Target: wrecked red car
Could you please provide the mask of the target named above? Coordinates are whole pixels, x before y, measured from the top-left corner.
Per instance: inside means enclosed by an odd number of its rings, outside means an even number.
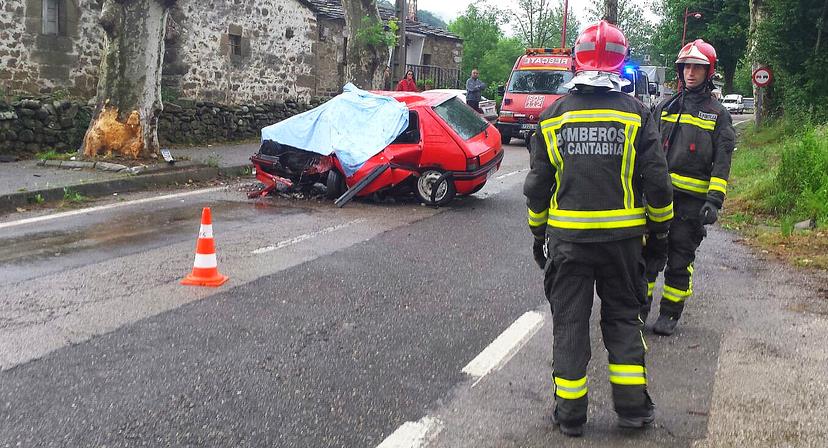
[[[498,170],[503,157],[500,136],[496,128],[450,93],[370,92],[396,99],[408,107],[408,125],[389,145],[368,159],[349,177],[336,154],[323,155],[268,140],[263,141],[260,152],[251,158],[256,172],[256,178],[266,186],[262,190],[252,193],[251,197],[264,195],[280,186],[288,188],[299,188],[320,184],[326,185],[326,196],[336,199],[336,206],[342,206],[353,198],[375,195],[415,195],[421,202],[431,205],[445,205],[457,195],[469,195],[481,189],[492,174]],[[369,121],[363,126],[373,126]]]

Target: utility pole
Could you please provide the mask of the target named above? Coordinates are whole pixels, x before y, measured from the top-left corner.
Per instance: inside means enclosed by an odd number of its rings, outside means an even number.
[[[395,49],[395,61],[392,67],[393,79],[397,81],[403,78],[406,71],[406,22],[409,11],[407,5],[407,0],[396,0],[395,9],[399,28],[398,31],[399,35],[397,47]]]
[[[566,48],[567,23],[568,13],[568,0],[564,0],[563,13],[563,17],[562,32],[560,48]]]
[[[614,25],[616,25],[618,20],[618,0],[604,0],[604,9],[605,13],[603,19]]]

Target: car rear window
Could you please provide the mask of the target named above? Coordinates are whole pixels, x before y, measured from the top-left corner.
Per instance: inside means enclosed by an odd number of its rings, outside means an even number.
[[[472,109],[455,97],[454,97],[432,108],[463,140],[467,140],[481,133],[488,126],[488,122],[483,119]]]
[[[508,92],[515,93],[558,94],[561,95],[568,93],[568,89],[564,88],[563,85],[573,78],[574,74],[570,71],[558,70],[520,70],[512,73],[508,88]]]

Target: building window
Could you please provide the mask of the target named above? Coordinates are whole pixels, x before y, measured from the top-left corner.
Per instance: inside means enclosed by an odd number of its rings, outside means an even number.
[[[242,36],[235,34],[229,34],[229,38],[230,54],[232,56],[242,56]]]
[[[432,63],[431,56],[433,55],[424,53],[422,56],[422,65],[431,65]]]
[[[42,34],[52,34],[56,35],[59,34],[59,18],[60,0],[42,0]]]

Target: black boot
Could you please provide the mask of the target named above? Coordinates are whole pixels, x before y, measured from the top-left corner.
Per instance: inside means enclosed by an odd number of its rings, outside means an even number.
[[[643,416],[637,416],[633,417],[629,416],[618,415],[618,426],[622,428],[627,428],[638,429],[643,428],[648,425],[654,421],[654,409],[648,409],[648,414]]]
[[[679,317],[661,314],[656,322],[653,326],[653,333],[664,336],[669,336],[673,334],[675,330],[678,323]]]
[[[584,430],[582,425],[570,425],[563,423],[558,420],[557,413],[557,409],[553,412],[552,419],[553,424],[559,426],[559,431],[563,434],[570,437],[579,437],[583,436]]]

